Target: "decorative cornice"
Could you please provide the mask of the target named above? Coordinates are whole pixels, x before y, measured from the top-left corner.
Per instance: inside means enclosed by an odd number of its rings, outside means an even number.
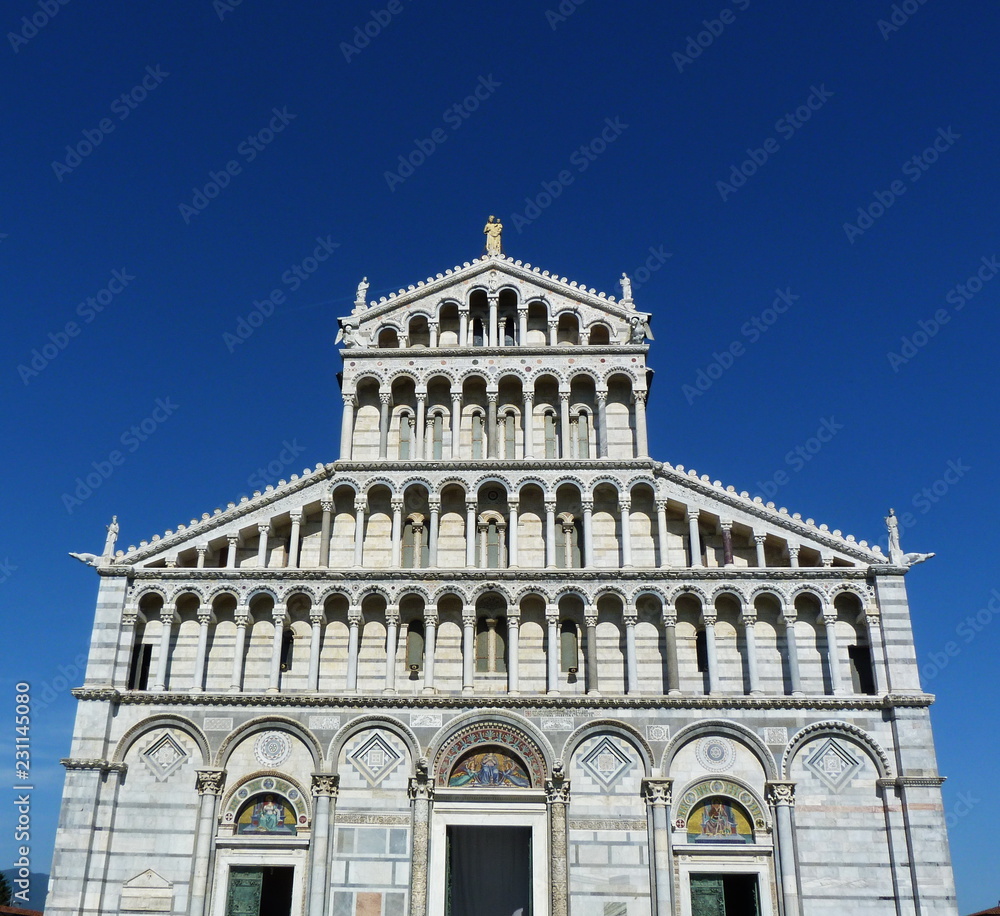
[[[512,709],[592,710],[845,710],[872,711],[899,708],[927,708],[934,702],[934,697],[926,694],[904,695],[888,695],[880,697],[806,696],[619,696],[483,695],[464,696],[460,695],[414,696],[407,695],[259,694],[156,692],[122,692],[112,688],[75,688],[71,692],[78,700],[113,702],[120,705],[205,707],[286,707],[364,709],[372,708],[393,709]]]
[[[63,758],[59,762],[68,770],[95,770],[102,773],[115,772],[123,776],[127,771],[128,767],[126,763],[122,762],[113,762],[105,759]]]
[[[877,780],[877,785],[881,787],[927,787],[936,788],[942,786],[945,782],[947,777],[898,777],[894,778],[881,778]]]

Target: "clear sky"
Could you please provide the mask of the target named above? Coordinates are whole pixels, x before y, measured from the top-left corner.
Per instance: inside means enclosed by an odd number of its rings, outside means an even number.
[[[613,295],[622,270],[633,276],[637,307],[653,312],[652,453],[870,541],[884,540],[887,508],[901,515],[903,549],[938,553],[907,576],[924,687],[938,696],[933,717],[962,913],[995,904],[1000,841],[986,787],[996,783],[1000,581],[996,560],[998,339],[998,6],[983,0],[860,0],[847,4],[721,0],[678,4],[508,0],[501,4],[191,0],[151,3],[14,0],[3,11],[0,254],[7,321],[0,343],[6,437],[0,572],[8,661],[2,671],[12,772],[14,683],[33,685],[34,868],[47,871],[75,705],[65,686],[81,683],[76,661],[88,645],[98,578],[66,552],[100,551],[111,514],[119,514],[122,546],[133,545],[302,468],[337,458],[340,408],[335,328],[365,274],[376,297],[480,255],[486,215],[502,217],[506,253]],[[14,858],[13,829],[1,828],[3,865]],[[277,307],[263,320],[251,313],[277,289]],[[822,426],[837,432],[817,451],[809,443]],[[267,471],[292,445],[293,463]]]

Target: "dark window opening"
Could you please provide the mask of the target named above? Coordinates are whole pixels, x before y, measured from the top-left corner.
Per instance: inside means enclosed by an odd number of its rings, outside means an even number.
[[[756,916],[760,915],[758,880],[756,875],[750,874],[713,875],[709,874],[692,874],[690,879],[691,907],[692,916]]]
[[[294,636],[291,630],[285,630],[282,636],[280,660],[281,658],[281,670],[286,671],[290,670],[292,664]]]
[[[151,663],[152,645],[141,643],[133,647],[127,682],[127,690],[147,690]]]
[[[865,645],[850,645],[848,649],[854,693],[871,695],[876,693],[876,687],[874,677],[871,652],[869,647]]]
[[[701,630],[697,632],[696,643],[697,669],[700,673],[708,672],[708,667],[707,634],[705,630]]]

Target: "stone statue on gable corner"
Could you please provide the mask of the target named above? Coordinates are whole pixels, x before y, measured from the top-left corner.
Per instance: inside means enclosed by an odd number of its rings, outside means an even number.
[[[486,255],[493,257],[500,257],[502,253],[501,236],[503,225],[494,215],[490,215],[483,231],[486,236]]]
[[[890,508],[889,514],[885,519],[888,532],[888,547],[890,558],[893,562],[899,564],[902,559],[902,554],[899,534],[898,521],[893,508]]]
[[[632,281],[624,271],[619,282],[622,289],[622,302],[632,302]]]
[[[364,277],[358,285],[356,294],[355,305],[355,310],[362,310],[367,308],[367,292],[370,286],[367,277]]]
[[[119,526],[117,522],[117,515],[114,515],[111,523],[107,528],[107,536],[102,557],[109,558],[114,555],[114,549],[119,531]]]

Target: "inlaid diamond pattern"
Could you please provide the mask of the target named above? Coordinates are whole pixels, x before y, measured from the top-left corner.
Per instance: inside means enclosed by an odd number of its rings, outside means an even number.
[[[828,738],[805,762],[805,766],[835,793],[839,793],[850,780],[861,768],[862,764],[841,744],[833,738]]]
[[[402,756],[381,734],[376,733],[362,744],[348,759],[369,784],[373,786],[377,785],[400,763]]]
[[[601,739],[593,749],[583,758],[582,763],[589,773],[603,785],[609,787],[631,768],[633,761],[607,737]]]

